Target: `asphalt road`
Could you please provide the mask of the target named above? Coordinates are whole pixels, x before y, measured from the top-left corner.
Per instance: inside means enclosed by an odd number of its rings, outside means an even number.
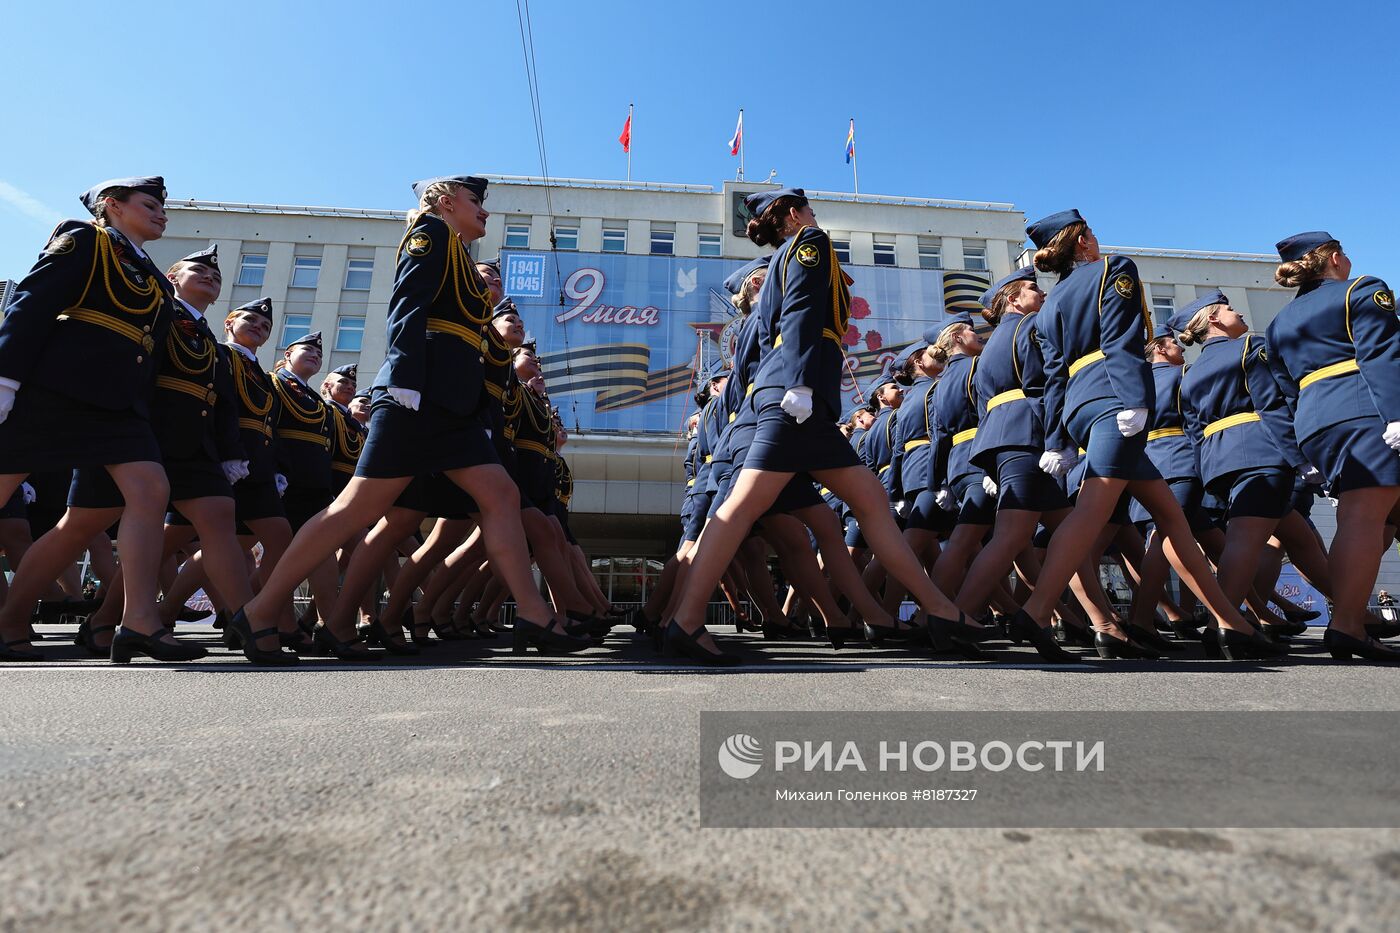
[[[640,643],[625,636],[576,659],[513,658],[503,644],[459,643],[410,660],[358,667],[315,658],[290,671],[255,670],[223,652],[186,667],[139,663],[121,670],[42,643],[69,660],[45,666],[0,666],[0,773],[6,789],[0,811],[0,929],[526,929],[635,930],[726,928],[1375,930],[1400,927],[1400,830],[856,830],[717,830],[698,827],[698,714],[703,710],[1029,710],[1035,709],[1360,710],[1397,709],[1396,670],[1325,663],[1312,647],[1288,663],[1250,667],[1202,660],[1094,663],[1071,669],[1043,670],[1025,648],[998,652],[1011,663],[990,665],[912,659],[890,652],[794,644],[770,647],[749,636],[753,665],[722,674],[657,663]]]

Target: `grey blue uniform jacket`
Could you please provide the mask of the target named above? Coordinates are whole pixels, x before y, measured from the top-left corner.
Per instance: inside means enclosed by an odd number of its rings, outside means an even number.
[[[1151,409],[1154,395],[1150,367],[1143,354],[1151,332],[1151,321],[1135,264],[1124,256],[1108,256],[1098,261],[1081,263],[1052,288],[1036,321],[1045,368],[1044,415],[1047,449],[1062,449],[1083,438],[1071,439],[1066,426],[1074,414],[1087,403],[1113,398],[1124,409]]]
[[[1394,294],[1380,278],[1363,276],[1347,281],[1322,280],[1304,286],[1268,327],[1269,363],[1283,389],[1296,406],[1295,432],[1300,442],[1348,420],[1378,416],[1387,423],[1400,420],[1400,324],[1396,318]]]
[[[1263,337],[1247,336],[1232,339],[1222,336],[1205,341],[1200,355],[1181,379],[1181,404],[1188,435],[1198,450],[1202,481],[1207,485],[1224,476],[1243,470],[1277,466],[1300,467],[1305,461],[1294,436],[1291,410],[1269,367]]]

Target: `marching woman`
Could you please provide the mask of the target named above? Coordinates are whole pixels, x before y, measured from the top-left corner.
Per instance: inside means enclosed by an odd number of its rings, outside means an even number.
[[[1076,657],[1058,646],[1050,634],[1050,615],[1060,594],[1112,516],[1126,487],[1151,513],[1163,538],[1167,556],[1179,574],[1219,619],[1218,640],[1226,657],[1274,657],[1283,651],[1251,627],[1221,591],[1175,497],[1146,454],[1146,425],[1153,401],[1153,383],[1144,352],[1151,320],[1135,265],[1126,257],[1101,255],[1097,238],[1077,211],[1069,209],[1028,225],[1027,232],[1036,246],[1035,268],[1061,277],[1036,319],[1045,367],[1044,417],[1047,448],[1039,460],[1043,471],[1062,476],[1073,464],[1075,446],[1086,450],[1087,466],[1073,512],[1055,531],[1034,592],[1010,625],[1032,643],[1044,659],[1064,663]],[[1096,648],[1103,657],[1137,654],[1142,650],[1110,626],[1095,635]]]
[[[1202,490],[1196,448],[1187,434],[1181,391],[1184,357],[1171,325],[1164,323],[1156,326],[1144,353],[1150,365],[1154,389],[1153,415],[1149,422],[1146,453],[1170,488],[1198,539],[1209,527],[1202,505]],[[1130,622],[1124,626],[1127,635],[1140,643],[1160,651],[1180,651],[1182,647],[1156,634],[1154,614],[1170,575],[1170,566],[1165,557],[1160,535],[1144,526],[1150,525],[1150,516],[1135,499],[1131,504],[1129,518],[1149,535],[1149,544],[1140,566],[1141,573]],[[1171,620],[1177,634],[1190,634],[1194,629],[1179,615]]]
[[[1299,292],[1267,328],[1271,366],[1296,410],[1295,431],[1303,454],[1322,473],[1330,494],[1338,500],[1336,529],[1329,555],[1334,608],[1323,642],[1337,660],[1355,656],[1385,662],[1400,661],[1400,652],[1382,645],[1366,633],[1366,608],[1385,546],[1384,525],[1395,524],[1400,493],[1400,324],[1397,320],[1394,294],[1382,280],[1369,276],[1351,277],[1352,264],[1337,240],[1328,233],[1317,231],[1295,235],[1276,244],[1281,261],[1274,278],[1281,285]]]
[[[173,264],[166,274],[175,291],[171,328],[156,350],[159,364],[153,408],[153,426],[159,442],[173,507],[193,528],[167,540],[167,551],[173,555],[178,538],[198,537],[204,570],[226,609],[234,612],[224,634],[226,646],[242,650],[249,660],[259,664],[288,665],[296,663],[296,655],[282,651],[275,626],[253,633],[240,611],[252,595],[244,553],[236,538],[234,486],[249,475],[249,465],[240,436],[239,416],[226,355],[203,316],[221,292],[222,280],[214,244]],[[77,471],[69,500],[75,505],[102,508],[121,505],[118,495],[105,473],[84,468]],[[95,654],[106,653],[97,639],[105,628],[115,628],[115,612],[105,604],[79,631],[77,643]],[[128,662],[132,654],[115,638],[109,651],[114,662]],[[111,592],[120,593],[124,575],[120,572]]]
[[[967,615],[979,616],[1014,563],[1023,579],[1033,585],[1041,570],[1031,547],[1040,521],[1052,528],[1068,514],[1068,500],[1056,481],[1040,469],[1037,461],[1045,446],[1042,413],[1044,370],[1034,323],[1045,299],[1032,267],[1021,268],[1003,278],[982,294],[983,316],[995,328],[982,349],[971,382],[978,401],[979,423],[969,454],[971,462],[985,471],[997,503],[992,537],[973,560],[954,600]],[[1080,593],[1079,581],[1091,579],[1097,587],[1096,567],[1076,575],[1074,587]]]
[[[1218,583],[1233,605],[1246,597],[1259,569],[1259,558],[1272,534],[1286,537],[1296,564],[1324,593],[1330,592],[1325,553],[1301,515],[1291,515],[1295,475],[1315,484],[1323,479],[1298,448],[1293,425],[1293,414],[1267,361],[1267,348],[1262,338],[1247,334],[1247,323],[1218,288],[1175,312],[1170,323],[1184,345],[1201,344],[1201,354],[1180,380],[1180,402],[1190,440],[1197,450],[1202,482],[1227,507],[1224,550],[1216,560]],[[1294,533],[1287,535],[1288,518]]]
[[[947,510],[956,514],[956,524],[934,567],[932,578],[944,591],[954,592],[995,519],[995,503],[984,483],[986,472],[971,462],[970,455],[978,429],[978,410],[973,380],[984,342],[973,328],[971,317],[965,311],[945,316],[934,337],[931,355],[947,360],[944,372],[930,394],[930,445],[932,456],[925,485],[947,503]],[[972,630],[988,638],[996,630],[972,623]]]
[[[108,180],[92,188],[80,198],[94,219],[60,223],[34,267],[19,285],[0,328],[0,501],[6,501],[31,471],[105,467],[125,500],[117,544],[127,579],[119,650],[145,653],[161,661],[189,660],[205,655],[203,648],[178,643],[162,625],[156,611],[156,585],[164,515],[170,492],[148,408],[158,365],[156,350],[172,323],[170,286],[141,247],[162,236],[166,225],[164,180],[157,176]],[[12,583],[11,596],[0,619],[0,661],[43,660],[29,642],[29,607],[61,571],[75,547],[81,550],[101,527],[85,529],[67,517],[29,550]]]
[[[891,573],[908,587],[924,610],[938,617],[958,620],[956,609],[926,576],[892,518],[884,488],[861,464],[837,425],[844,354],[842,342],[851,312],[848,284],[827,234],[815,226],[815,216],[802,189],[780,189],[752,194],[745,200],[754,218],[749,222],[748,235],[758,246],[778,245],[763,292],[775,309],[770,352],[760,361],[750,401],[757,412],[757,430],[731,494],[716,512],[700,542],[685,593],[664,637],[668,650],[708,664],[738,664],[737,656],[718,650],[704,627],[705,606],[723,571],[752,526],[798,473],[805,473],[837,494],[856,513],[869,543]]]
[[[386,513],[414,476],[439,471],[475,499],[492,567],[503,579],[519,606],[514,632],[516,650],[577,651],[590,643],[564,634],[534,584],[520,516],[520,496],[513,481],[501,467],[484,426],[476,416],[483,392],[482,328],[489,324],[492,310],[489,293],[467,253],[466,246],[484,235],[486,180],[475,176],[451,176],[420,181],[412,187],[419,200],[399,249],[398,266],[387,319],[388,346],[386,359],[374,382],[370,432],[354,476],[332,504],[304,525],[260,593],[248,604],[247,615],[255,628],[275,619],[278,608],[304,578],[349,537]]]

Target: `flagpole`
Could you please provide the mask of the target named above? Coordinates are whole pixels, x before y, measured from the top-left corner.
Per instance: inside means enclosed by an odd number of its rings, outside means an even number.
[[[744,151],[745,141],[742,125],[742,120],[743,108],[740,108],[739,115],[740,137],[740,158],[741,160],[738,180],[744,180],[744,159],[745,155]]]
[[[627,181],[631,182],[632,140],[632,135],[634,130],[633,117],[633,104],[629,103],[628,132],[627,163]]]
[[[854,139],[854,119],[851,117],[852,147],[851,155],[852,157],[853,177],[854,193],[858,196],[859,192],[858,179],[858,165],[857,148]]]

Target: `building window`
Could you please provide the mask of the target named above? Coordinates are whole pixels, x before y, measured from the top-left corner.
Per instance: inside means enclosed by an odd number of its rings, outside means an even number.
[[[1152,315],[1155,323],[1163,323],[1170,317],[1174,310],[1175,296],[1175,288],[1171,285],[1161,285],[1153,284],[1151,289]]]
[[[284,316],[284,320],[281,340],[279,346],[283,349],[292,342],[308,335],[311,328],[311,314],[288,314]]]
[[[579,227],[555,227],[555,241],[557,249],[562,250],[576,251],[578,249],[579,231]]]
[[[846,264],[850,264],[851,260],[850,247],[850,240],[837,240],[833,239],[832,242],[835,253],[839,262]]]
[[[720,257],[722,253],[722,233],[714,230],[705,230],[699,233],[698,248],[698,254],[702,257]]]
[[[666,229],[653,225],[651,232],[650,253],[654,255],[674,255],[674,248],[675,234],[673,229]]]
[[[245,255],[241,257],[239,274],[236,284],[240,286],[246,286],[261,287],[264,283],[267,261],[267,255]]]
[[[530,224],[527,218],[512,218],[511,222],[506,223],[505,231],[504,246],[510,248],[525,249],[529,247],[530,229]]]
[[[627,251],[627,228],[604,228],[602,239],[602,252],[611,252],[622,253]]]
[[[964,271],[987,271],[987,257],[985,241],[975,241],[965,240],[963,246]]]
[[[942,268],[941,242],[921,237],[918,244],[919,268],[924,269],[938,270]]]
[[[335,351],[357,352],[361,351],[366,319],[362,316],[340,316],[337,321],[337,328],[334,346]]]
[[[318,284],[321,261],[320,257],[295,257],[294,266],[290,287],[299,288],[316,288]]]
[[[878,266],[896,266],[895,245],[893,242],[884,242],[876,241],[873,246],[873,252],[874,264]]]
[[[369,290],[371,286],[373,266],[373,260],[365,259],[352,259],[348,261],[344,287],[347,290]]]

